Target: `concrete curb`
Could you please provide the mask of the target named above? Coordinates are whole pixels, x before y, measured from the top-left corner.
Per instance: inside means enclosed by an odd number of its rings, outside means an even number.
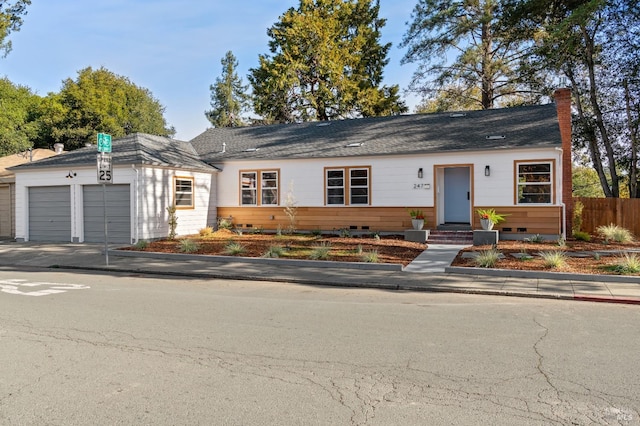
[[[503,269],[480,268],[470,267],[446,267],[444,272],[447,273],[465,275],[477,275],[505,277],[524,278],[534,278],[579,281],[607,282],[640,284],[640,277],[634,276],[606,275],[578,274],[574,273],[553,272],[539,271],[526,271]]]
[[[238,262],[255,264],[280,265],[299,267],[326,268],[337,269],[335,268],[346,269],[392,271],[398,272],[403,271],[404,267],[399,264],[377,263],[355,262],[343,262],[321,261],[297,259],[267,258],[260,258],[233,256],[199,255],[168,253],[161,253],[119,250],[110,250],[108,252],[110,256],[129,257],[137,257],[172,260],[200,260],[223,263]]]

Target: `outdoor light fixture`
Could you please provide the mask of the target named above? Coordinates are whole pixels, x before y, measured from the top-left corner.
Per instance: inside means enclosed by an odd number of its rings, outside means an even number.
[[[67,179],[71,179],[75,177],[77,174],[71,170],[70,170],[66,177]]]
[[[486,176],[490,176],[490,167],[491,166],[487,165],[485,167],[484,175]]]
[[[418,178],[422,179],[423,177],[423,168],[419,168],[418,171]]]

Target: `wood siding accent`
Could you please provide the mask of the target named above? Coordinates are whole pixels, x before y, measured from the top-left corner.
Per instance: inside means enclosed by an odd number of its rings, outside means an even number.
[[[311,231],[317,230],[330,231],[345,229],[374,232],[401,232],[412,227],[408,210],[421,209],[425,214],[425,229],[435,229],[435,207],[410,206],[406,207],[298,207],[297,211],[296,230]],[[512,233],[559,235],[562,210],[560,206],[542,207],[516,207],[475,206],[472,217],[473,229],[481,229],[478,216],[474,213],[476,208],[495,208],[500,213],[509,214],[507,221],[500,224],[495,228],[501,230],[506,227],[512,227]],[[241,228],[259,228],[269,231],[275,231],[279,227],[285,231],[289,225],[289,220],[282,207],[218,207],[218,217],[231,218],[233,226]],[[526,228],[526,231],[518,231],[518,228]]]
[[[588,198],[576,197],[573,203],[580,201],[584,206],[582,214],[582,224],[580,230],[595,235],[597,227],[611,224],[615,224],[631,231],[637,238],[640,237],[640,199],[616,198]]]
[[[481,229],[480,220],[476,210],[479,209],[495,209],[498,214],[506,214],[506,220],[493,228],[504,232],[518,234],[561,235],[562,206],[525,206],[475,206],[472,225],[473,229]],[[520,231],[517,229],[526,229],[526,231]],[[510,231],[504,230],[511,227]]]

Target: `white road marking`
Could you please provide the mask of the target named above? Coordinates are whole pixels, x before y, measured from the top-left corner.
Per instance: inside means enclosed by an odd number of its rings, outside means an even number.
[[[41,282],[29,282],[28,280],[20,279],[8,279],[6,280],[0,280],[0,292],[11,294],[30,296],[44,296],[54,294],[63,293],[69,290],[89,289],[90,287],[85,285],[61,283]],[[37,287],[38,286],[45,286],[49,288],[33,291],[21,291],[21,288]]]

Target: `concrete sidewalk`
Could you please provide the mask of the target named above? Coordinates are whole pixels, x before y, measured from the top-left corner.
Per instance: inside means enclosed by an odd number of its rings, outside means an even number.
[[[109,250],[109,265],[103,252],[104,246],[97,244],[56,244],[0,242],[0,270],[11,270],[26,267],[94,270],[130,273],[158,274],[186,277],[273,281],[319,285],[380,288],[394,290],[449,292],[514,296],[640,304],[640,277],[619,277],[531,272],[524,277],[502,276],[508,272],[474,268],[449,268],[450,263],[462,246],[433,245],[402,271],[398,268],[386,269],[368,269],[369,264],[347,265],[336,262],[282,261],[275,259],[250,259],[208,256],[139,253],[128,251]]]

